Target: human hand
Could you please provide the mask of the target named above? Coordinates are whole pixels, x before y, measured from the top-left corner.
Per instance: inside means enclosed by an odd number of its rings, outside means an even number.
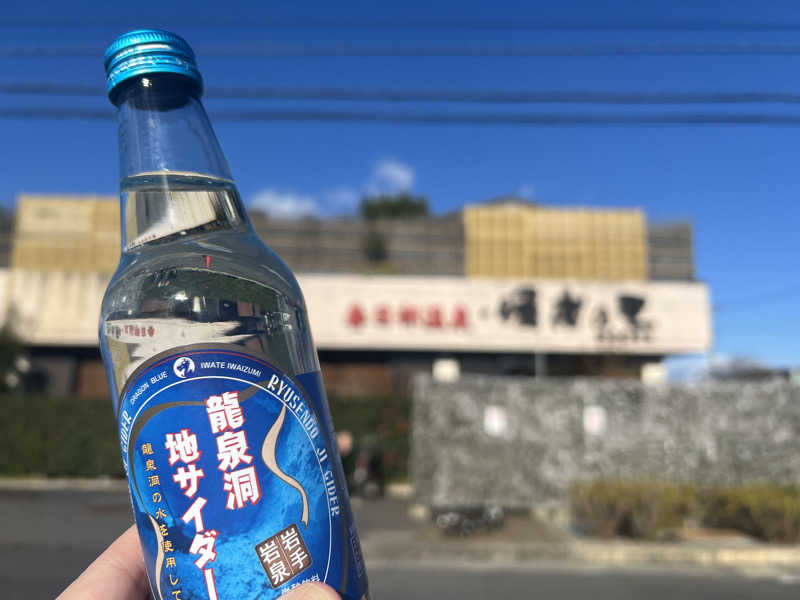
[[[107,548],[56,600],[144,600],[148,598],[149,590],[141,548],[135,526],[132,526]],[[285,596],[286,600],[339,600],[338,594],[330,587],[321,583],[303,584]]]

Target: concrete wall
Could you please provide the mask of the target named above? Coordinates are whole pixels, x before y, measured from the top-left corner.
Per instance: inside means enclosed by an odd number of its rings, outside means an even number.
[[[691,224],[687,222],[679,222],[670,224],[650,225],[648,229],[649,269],[649,278],[655,280],[691,280],[695,279],[693,251],[693,237]]]
[[[463,255],[464,249],[463,230],[460,215],[412,219],[382,219],[372,223],[359,219],[348,218],[325,220],[310,219],[296,220],[264,219],[261,215],[252,215],[254,227],[265,243],[275,250],[294,272],[327,273],[358,273],[379,270],[386,273],[414,275],[464,275]],[[378,233],[383,242],[388,256],[384,264],[379,265],[369,264],[364,249],[365,237],[371,229]]]
[[[587,379],[569,380],[467,376],[454,383],[436,382],[426,375],[415,379],[410,470],[419,500],[433,506],[458,506],[494,503],[511,507],[526,507],[547,502],[564,502],[571,482],[601,478],[669,481],[729,485],[763,482],[800,484],[800,386],[786,381],[648,387],[640,382]]]

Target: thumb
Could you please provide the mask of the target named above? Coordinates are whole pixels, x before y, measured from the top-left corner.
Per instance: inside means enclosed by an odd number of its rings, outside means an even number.
[[[282,597],[288,600],[340,600],[340,597],[333,588],[323,583],[314,582],[301,585]]]

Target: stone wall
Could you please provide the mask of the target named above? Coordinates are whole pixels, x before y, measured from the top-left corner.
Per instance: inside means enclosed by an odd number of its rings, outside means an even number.
[[[712,485],[732,485],[761,482],[800,484],[800,386],[786,381],[650,386],[634,381],[467,376],[454,383],[435,382],[427,375],[415,379],[410,470],[419,501],[434,507],[469,506],[494,503],[509,507],[528,507],[541,503],[564,502],[571,482],[607,478],[631,480],[689,482]]]

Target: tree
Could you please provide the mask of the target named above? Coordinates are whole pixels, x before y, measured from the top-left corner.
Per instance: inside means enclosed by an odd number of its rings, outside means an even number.
[[[388,258],[388,253],[385,242],[382,235],[376,230],[371,228],[365,235],[363,239],[363,250],[367,260],[371,263],[380,263]]]
[[[384,194],[363,197],[360,206],[360,212],[362,217],[367,220],[375,220],[381,218],[403,218],[422,217],[428,215],[428,200],[422,196],[416,196],[406,192],[390,195]]]

